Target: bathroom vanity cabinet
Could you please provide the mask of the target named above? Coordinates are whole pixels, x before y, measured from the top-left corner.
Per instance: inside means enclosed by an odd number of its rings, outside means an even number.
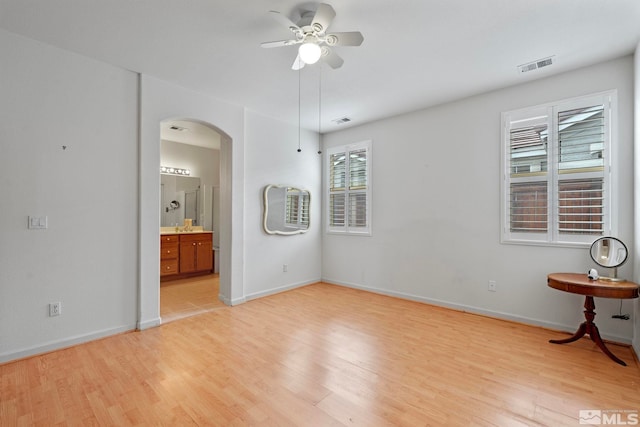
[[[198,233],[196,234],[184,234],[180,235],[180,273],[190,273],[204,271],[210,272],[213,268],[213,252],[212,233]]]
[[[168,279],[181,278],[200,274],[210,274],[213,270],[213,232],[182,232],[174,234],[161,234],[161,279]]]
[[[178,262],[179,258],[179,235],[175,234],[173,235],[161,235],[161,251],[160,260],[161,268],[160,273],[161,277],[178,274],[179,270],[179,266]]]

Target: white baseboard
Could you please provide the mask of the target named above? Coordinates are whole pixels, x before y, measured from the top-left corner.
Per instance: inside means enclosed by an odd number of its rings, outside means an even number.
[[[220,294],[219,293],[218,299],[228,306],[233,306],[245,303],[246,302],[246,298],[242,297],[241,298],[231,299],[227,298]]]
[[[137,322],[137,330],[143,330],[159,326],[161,323],[161,319],[162,318],[158,317],[153,319],[142,321],[141,320]]]
[[[136,330],[135,325],[132,324],[115,328],[106,329],[87,334],[50,342],[40,345],[7,353],[0,354],[0,363],[3,363],[13,361],[70,347],[121,333]]]
[[[509,313],[490,310],[482,308],[414,295],[405,293],[386,290],[364,286],[357,284],[332,280],[323,278],[322,282],[328,283],[375,293],[388,296],[420,302],[437,306],[448,308],[459,311],[482,315],[494,318],[512,321],[524,324],[543,327],[549,329],[574,333],[577,327],[576,325],[566,325],[539,319],[530,318]],[[631,340],[625,337],[607,334],[602,334],[602,339],[623,344],[631,344]],[[638,350],[634,349],[638,355]]]
[[[313,280],[305,281],[274,288],[264,291],[249,294],[245,296],[245,300],[247,301],[272,295],[290,290],[301,287],[320,282],[320,279],[315,279]]]

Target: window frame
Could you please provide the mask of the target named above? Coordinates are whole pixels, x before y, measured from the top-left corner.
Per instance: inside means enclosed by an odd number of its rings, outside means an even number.
[[[500,243],[513,244],[570,247],[588,247],[598,237],[617,234],[617,197],[618,161],[616,157],[618,140],[617,135],[617,90],[610,90],[501,113],[501,168],[500,193],[501,197],[500,216]],[[569,177],[586,179],[595,175],[588,172],[560,173],[560,167],[557,118],[558,112],[565,112],[573,108],[592,106],[603,104],[604,139],[602,175],[603,207],[603,227],[602,234],[580,234],[560,233],[559,228],[559,193],[560,183],[572,181]],[[522,128],[526,122],[533,124],[546,123],[548,127],[547,162],[547,173],[531,173],[529,180],[535,182],[545,182],[547,189],[547,232],[516,232],[511,230],[510,201],[512,183],[527,181],[521,177],[514,180],[511,175],[511,142],[510,133],[512,129]]]
[[[325,192],[326,233],[331,234],[361,236],[372,236],[372,224],[371,220],[372,204],[372,140],[366,140],[364,141],[331,147],[325,150]],[[345,212],[344,225],[338,226],[332,225],[331,198],[332,192],[331,181],[332,177],[331,170],[331,155],[344,153],[346,162],[345,167],[345,185],[344,190],[340,193],[336,192],[333,194],[344,194],[344,206]],[[366,166],[365,170],[366,184],[366,188],[349,189],[350,159],[349,153],[364,150],[366,154]],[[362,227],[354,226],[349,225],[348,207],[349,195],[364,194],[366,201],[366,211],[365,216],[366,226]]]

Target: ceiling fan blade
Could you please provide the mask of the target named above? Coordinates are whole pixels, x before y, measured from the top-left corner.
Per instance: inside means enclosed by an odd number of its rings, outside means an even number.
[[[359,32],[339,32],[328,34],[326,38],[326,43],[330,46],[360,46],[364,39],[363,35]]]
[[[281,41],[277,41],[265,42],[261,43],[261,47],[266,48],[272,48],[277,47],[288,46],[299,43],[298,41],[294,40],[279,40]]]
[[[270,11],[269,14],[276,20],[286,27],[292,32],[297,35],[302,34],[302,30],[286,16],[277,11]]]
[[[317,9],[314,17],[312,21],[311,25],[314,30],[319,33],[324,33],[331,23],[336,14],[335,10],[328,4],[320,3]]]
[[[295,71],[302,69],[305,65],[304,61],[301,59],[299,54],[298,54],[292,65],[292,70],[297,70]]]
[[[328,64],[331,68],[335,69],[339,68],[343,65],[344,61],[342,58],[333,51],[327,47],[323,45],[322,52],[322,57],[321,55],[322,60]]]

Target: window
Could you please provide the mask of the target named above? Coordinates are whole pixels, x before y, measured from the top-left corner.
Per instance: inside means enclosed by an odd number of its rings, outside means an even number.
[[[598,237],[612,234],[612,175],[615,171],[611,164],[615,117],[616,95],[615,90],[605,93],[582,97],[547,105],[502,113],[502,156],[504,176],[502,183],[502,242],[519,243],[565,245],[578,245],[589,244]]]
[[[331,233],[337,233],[363,235],[371,235],[371,227],[371,140],[360,143],[330,148],[327,152],[327,160],[328,164],[327,173],[327,231]]]

